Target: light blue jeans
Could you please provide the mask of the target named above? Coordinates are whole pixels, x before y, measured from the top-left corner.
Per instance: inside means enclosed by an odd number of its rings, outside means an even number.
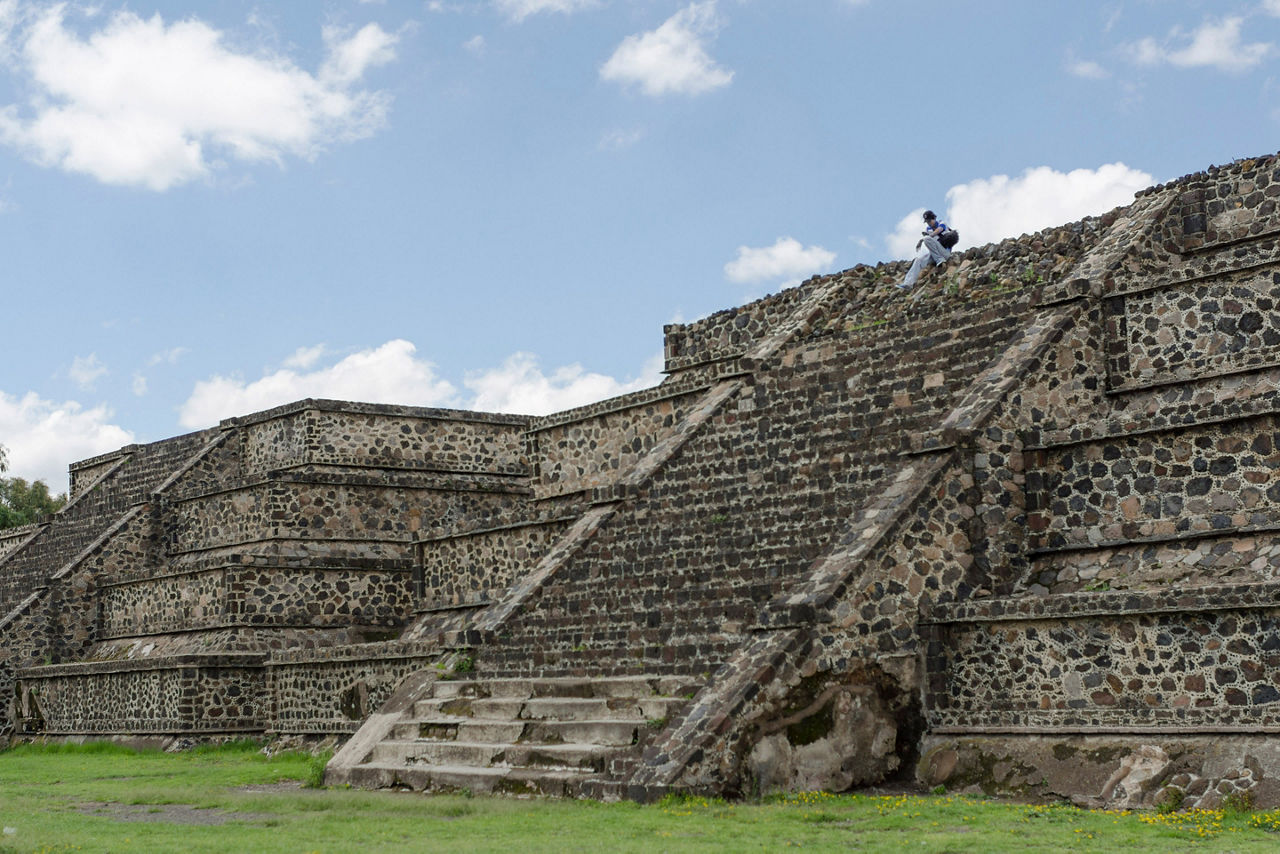
[[[950,250],[942,247],[936,238],[931,236],[926,236],[921,241],[915,257],[903,283],[899,287],[904,289],[912,287],[918,280],[923,269],[931,262],[935,264],[941,264],[948,260],[951,254]]]

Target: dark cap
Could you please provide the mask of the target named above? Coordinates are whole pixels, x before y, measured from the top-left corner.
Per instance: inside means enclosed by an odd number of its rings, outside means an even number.
[[[930,210],[926,210],[923,215],[923,219],[926,221],[935,220],[937,219],[936,215]]]

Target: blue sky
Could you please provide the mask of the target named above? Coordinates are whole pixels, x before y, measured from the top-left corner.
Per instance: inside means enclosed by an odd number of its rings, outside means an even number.
[[[336,0],[286,3],[98,0],[90,4],[0,0],[0,235],[7,356],[0,368],[0,438],[15,474],[65,488],[66,464],[132,442],[153,441],[293,399],[312,396],[535,413],[562,409],[659,381],[662,325],[738,304],[816,274],[907,255],[924,206],[943,212],[971,246],[1127,204],[1137,188],[1280,146],[1280,0],[902,3],[895,0]]]

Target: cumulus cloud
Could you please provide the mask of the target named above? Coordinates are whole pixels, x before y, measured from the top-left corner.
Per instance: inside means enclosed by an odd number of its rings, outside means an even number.
[[[90,389],[97,380],[108,373],[108,369],[98,359],[95,352],[86,357],[74,357],[68,372],[71,379],[79,386],[84,389]]]
[[[285,366],[254,381],[221,376],[197,382],[191,395],[179,410],[179,421],[184,427],[195,429],[213,425],[225,418],[243,415],[309,397],[424,406],[448,405],[454,400],[456,391],[453,385],[437,376],[433,363],[415,357],[416,347],[408,341],[396,339],[376,348],[351,354],[330,366],[307,371],[314,363],[313,348],[303,348],[290,357]]]
[[[535,355],[516,352],[496,368],[468,372],[463,382],[469,396],[438,375],[436,365],[417,356],[414,344],[400,339],[349,355],[329,367],[318,364],[325,351],[323,346],[301,348],[285,360],[284,365],[253,381],[219,375],[196,383],[191,395],[180,409],[179,422],[188,429],[207,427],[229,417],[243,415],[309,397],[530,414],[543,414],[582,405],[660,383],[663,361],[660,353],[648,362],[634,379],[620,380],[573,364],[544,372]]]
[[[1181,68],[1209,67],[1230,72],[1242,72],[1262,62],[1274,49],[1274,45],[1265,42],[1241,43],[1242,17],[1227,17],[1218,22],[1207,21],[1188,35],[1176,28],[1163,43],[1149,36],[1127,46],[1126,50],[1131,60],[1140,65],[1170,64]],[[1170,44],[1183,44],[1175,49]]]
[[[1280,17],[1280,0],[1263,0],[1261,7],[1262,11],[1270,15]]]
[[[704,41],[714,36],[720,26],[715,0],[701,0],[678,12],[653,31],[626,37],[600,70],[600,78],[626,85],[638,85],[644,94],[655,97],[667,94],[697,95],[729,85],[734,73],[719,67],[706,52]]]
[[[1003,174],[955,186],[946,192],[947,209],[942,219],[961,233],[961,247],[993,242],[1099,214],[1132,201],[1134,192],[1156,183],[1151,175],[1118,162],[1104,165],[1095,170],[1079,169],[1064,173],[1045,167],[1032,168],[1013,178]],[[886,242],[894,258],[911,257],[923,227],[923,207],[904,216]]]
[[[755,248],[744,246],[738,247],[736,259],[724,265],[725,276],[732,282],[757,282],[781,279],[794,279],[829,268],[837,254],[818,246],[806,247],[792,237],[779,237],[773,246]]]
[[[468,374],[463,384],[474,394],[466,408],[483,411],[538,415],[553,413],[656,385],[662,380],[663,357],[659,353],[647,363],[637,378],[627,381],[621,381],[606,375],[585,371],[581,365],[573,364],[555,369],[548,375],[543,372],[536,356],[528,353],[516,353],[506,359],[499,368]]]
[[[230,159],[249,163],[282,161],[288,156],[312,159],[328,144],[368,136],[384,123],[388,96],[353,87],[369,68],[393,59],[395,39],[373,23],[350,35],[330,28],[323,31],[328,54],[317,75],[304,71],[283,55],[236,50],[221,32],[194,17],[167,24],[158,14],[146,19],[126,10],[109,15],[97,30],[83,38],[66,25],[67,5],[10,4],[11,26],[4,60],[30,90],[26,108],[11,104],[0,110],[0,140],[39,163],[90,176],[106,184],[136,186],[161,191],[209,176],[217,163]]]
[[[483,35],[478,34],[470,39],[463,43],[463,48],[474,55],[479,56],[483,55],[486,49],[487,45],[486,41]]]
[[[521,21],[528,16],[545,12],[551,12],[570,13],[598,6],[597,0],[494,0],[494,5],[498,11],[514,21]]]
[[[9,475],[31,480],[42,480],[55,492],[64,492],[68,487],[67,469],[70,463],[111,451],[133,442],[133,434],[112,422],[112,411],[103,406],[86,409],[75,401],[53,402],[30,392],[19,398],[0,391],[0,443],[8,449]]]

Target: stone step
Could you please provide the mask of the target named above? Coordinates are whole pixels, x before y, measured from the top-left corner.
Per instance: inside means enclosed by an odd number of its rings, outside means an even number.
[[[499,721],[517,721],[526,701],[522,699],[476,699],[465,697],[453,697],[451,698],[430,698],[417,701],[413,708],[413,716],[417,718],[432,719],[442,716],[449,717],[477,718]]]
[[[382,763],[366,763],[352,769],[349,781],[353,786],[372,789],[389,788],[406,788],[416,791],[451,793],[530,795],[554,797],[579,797],[584,784],[596,778],[594,774],[583,771],[570,771],[524,768],[503,768],[460,766],[416,765],[407,766]]]
[[[451,718],[438,717],[432,718],[402,721],[394,725],[389,737],[396,740],[410,740],[419,739],[440,741],[515,743],[521,740],[526,728],[526,723],[521,721],[487,721],[468,718]]]
[[[386,740],[376,746],[369,760],[375,764],[487,767],[515,767],[598,772],[602,770],[615,747],[586,744],[533,744],[523,745],[499,743],[435,742],[418,740],[404,741]]]
[[[397,740],[421,739],[438,741],[553,744],[572,743],[623,746],[628,746],[637,742],[641,734],[638,730],[645,723],[629,720],[545,721],[483,721],[456,717],[402,721],[394,726],[390,737]]]
[[[525,700],[463,697],[424,699],[414,704],[413,717],[419,719],[435,719],[441,716],[478,718],[493,721],[544,720],[577,721],[620,720],[641,721],[666,718],[675,707],[686,701],[682,698],[674,697],[647,696],[643,697],[578,698],[533,698]]]
[[[520,678],[453,680],[442,680],[435,683],[432,696],[439,698],[458,697],[512,699],[552,697],[577,698],[608,697],[631,697],[683,693],[687,681],[668,677],[601,677],[597,678]]]

